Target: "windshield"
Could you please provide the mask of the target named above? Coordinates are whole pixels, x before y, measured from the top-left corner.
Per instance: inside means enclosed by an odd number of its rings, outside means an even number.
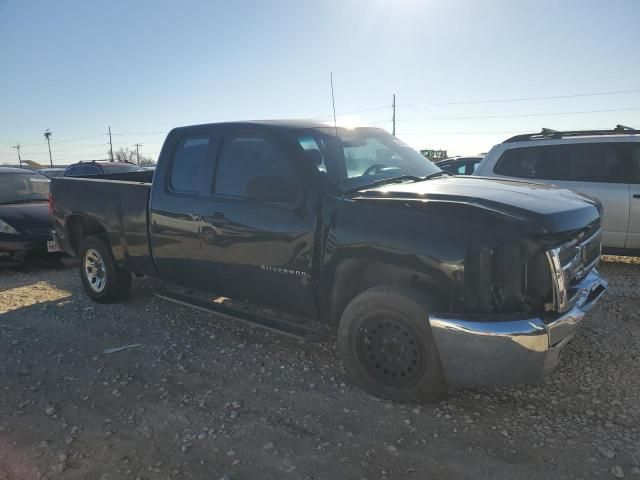
[[[19,202],[48,200],[49,186],[49,179],[43,175],[32,172],[28,173],[6,173],[0,174],[0,203],[15,203]]]
[[[121,173],[134,172],[145,171],[142,168],[132,164],[123,163],[116,165],[106,165],[102,164],[102,168],[105,173]]]
[[[437,166],[397,138],[383,130],[374,128],[337,129],[337,138],[335,129],[327,127],[326,129],[312,129],[299,133],[297,137],[298,142],[311,158],[318,170],[326,174],[332,182],[344,192],[365,187],[398,177],[424,177],[441,172]]]

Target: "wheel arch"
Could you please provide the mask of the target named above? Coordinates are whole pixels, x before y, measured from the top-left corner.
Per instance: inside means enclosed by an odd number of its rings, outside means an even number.
[[[446,284],[438,280],[436,275],[409,267],[386,261],[371,260],[358,258],[347,258],[340,261],[325,277],[325,285],[331,286],[321,293],[320,304],[321,317],[326,322],[333,325],[337,325],[345,309],[352,299],[364,291],[376,286],[388,285],[408,287],[419,292],[425,292],[436,298],[443,308],[451,302],[444,288]]]
[[[66,225],[67,235],[69,240],[69,244],[73,252],[77,256],[80,252],[80,247],[84,239],[92,235],[96,235],[102,237],[110,247],[110,244],[106,227],[97,219],[83,215],[72,215],[67,218]]]

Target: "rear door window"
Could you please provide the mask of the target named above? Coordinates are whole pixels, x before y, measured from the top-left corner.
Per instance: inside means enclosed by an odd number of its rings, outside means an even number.
[[[620,144],[615,143],[593,144],[579,144],[516,148],[505,151],[498,161],[494,169],[497,174],[515,177],[532,179],[612,183],[627,183],[631,171]]]
[[[569,146],[562,152],[566,158],[565,162],[567,165],[562,173],[566,180],[575,181],[613,183],[628,183],[628,173],[629,173],[622,150],[619,145],[612,143],[607,144],[578,144]],[[564,165],[563,160],[558,158],[561,165]]]
[[[210,158],[209,150],[210,140],[209,136],[205,135],[194,135],[185,137],[177,145],[171,167],[170,184],[172,190],[185,193],[197,194],[202,183],[201,180],[202,176],[208,172],[208,166]]]

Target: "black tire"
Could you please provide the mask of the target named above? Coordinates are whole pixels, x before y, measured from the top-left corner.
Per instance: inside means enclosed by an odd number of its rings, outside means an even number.
[[[447,387],[439,356],[428,321],[428,310],[436,304],[434,299],[413,289],[399,286],[377,286],[362,292],[351,301],[343,313],[338,330],[338,343],[346,369],[355,384],[372,395],[396,401],[422,403],[436,401],[446,393]]]
[[[99,236],[90,236],[85,238],[80,248],[79,263],[79,274],[86,293],[95,301],[101,303],[114,303],[126,298],[130,290],[132,282],[131,273],[118,267],[115,262],[108,243]],[[92,258],[94,260],[93,267],[90,266]]]

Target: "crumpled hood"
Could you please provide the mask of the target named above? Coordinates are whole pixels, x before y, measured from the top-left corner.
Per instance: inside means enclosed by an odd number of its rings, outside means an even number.
[[[51,229],[52,225],[47,201],[41,202],[36,202],[12,204],[0,204],[0,219],[14,227],[19,233],[24,234],[46,235]]]
[[[401,200],[405,203],[411,201],[422,203],[433,201],[457,203],[463,203],[495,211],[507,215],[535,222],[546,232],[555,233],[583,228],[599,219],[599,202],[569,190],[547,185],[515,180],[468,176],[455,176],[438,178],[419,182],[383,185],[362,191],[354,199],[361,200]]]

